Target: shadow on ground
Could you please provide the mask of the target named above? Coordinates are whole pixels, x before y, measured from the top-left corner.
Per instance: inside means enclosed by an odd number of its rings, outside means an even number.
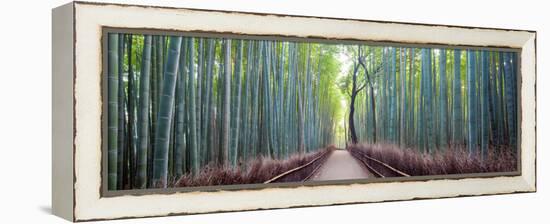
[[[39,210],[44,213],[48,214],[52,214],[52,210],[51,206],[47,205],[42,205],[38,207]]]

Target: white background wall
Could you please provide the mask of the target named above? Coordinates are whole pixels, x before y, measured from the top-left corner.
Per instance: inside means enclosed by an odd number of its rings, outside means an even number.
[[[381,0],[368,2],[363,0],[309,1],[288,0],[256,1],[237,0],[225,1],[204,0],[200,1],[172,1],[162,0],[154,4],[170,6],[320,16],[473,26],[536,30],[538,34],[537,48],[538,120],[538,193],[413,201],[292,209],[200,215],[113,221],[112,223],[293,223],[299,222],[326,223],[350,222],[391,223],[505,223],[541,223],[549,220],[550,190],[548,186],[550,179],[550,154],[548,150],[550,138],[544,135],[549,131],[549,105],[545,98],[550,92],[549,82],[550,56],[550,15],[549,8],[544,1],[483,1],[479,0],[431,1]],[[0,223],[60,223],[64,220],[51,215],[50,195],[51,185],[51,8],[64,4],[67,0],[33,1],[4,1],[0,8],[0,123]],[[145,0],[126,0],[121,3],[146,4]]]

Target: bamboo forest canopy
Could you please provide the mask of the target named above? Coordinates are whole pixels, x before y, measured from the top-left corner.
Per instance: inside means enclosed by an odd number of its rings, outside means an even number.
[[[515,148],[517,141],[517,53],[497,51],[393,47],[389,46],[350,45],[269,40],[255,40],[109,33],[107,37],[107,116],[108,188],[112,190],[130,188],[166,187],[169,182],[185,174],[196,174],[201,169],[210,165],[238,167],[248,160],[262,156],[277,159],[284,159],[296,154],[312,152],[332,144],[343,146],[356,143],[388,143],[425,152],[445,150],[457,145],[464,146],[471,153],[485,153],[491,149]]]

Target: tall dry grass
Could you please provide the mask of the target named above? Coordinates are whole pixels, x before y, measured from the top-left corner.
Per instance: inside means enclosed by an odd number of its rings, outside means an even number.
[[[508,148],[502,148],[496,149],[491,147],[486,158],[482,160],[479,154],[470,155],[465,147],[456,146],[442,151],[438,151],[432,154],[424,153],[418,151],[410,148],[402,149],[395,145],[387,144],[377,144],[373,145],[367,144],[349,145],[348,149],[353,154],[362,154],[370,156],[412,176],[434,175],[457,174],[479,173],[498,172],[508,172],[517,170],[517,156]]]
[[[172,187],[188,187],[207,186],[226,185],[257,184],[262,183],[280,174],[292,169],[308,163],[326,151],[331,149],[326,148],[315,152],[304,154],[297,154],[293,155],[287,159],[282,160],[278,160],[265,157],[259,157],[249,161],[245,164],[239,167],[222,166],[214,164],[210,164],[202,168],[197,175],[187,174],[176,179],[174,179],[170,185]],[[303,169],[284,177],[276,182],[298,182],[308,176],[311,171],[307,169]]]

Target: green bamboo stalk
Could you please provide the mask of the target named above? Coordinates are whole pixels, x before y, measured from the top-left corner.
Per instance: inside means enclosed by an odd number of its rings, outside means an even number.
[[[389,98],[388,90],[390,85],[389,86],[389,82],[391,73],[390,68],[389,55],[387,47],[383,47],[383,51],[384,69],[384,74],[381,78],[382,86],[382,95],[383,109],[381,114],[383,115],[381,118],[383,122],[382,128],[382,141],[388,140],[389,132],[390,129],[389,124],[391,113],[389,108],[391,101]]]
[[[427,152],[426,147],[426,132],[425,128],[426,106],[425,107],[426,92],[427,86],[426,88],[427,72],[427,58],[427,49],[421,49],[421,74],[419,78],[420,80],[420,90],[418,102],[419,106],[418,112],[417,127],[417,133],[419,141],[419,147],[422,152]]]
[[[298,120],[298,152],[301,153],[305,153],[305,136],[304,125],[305,121],[304,116],[304,98],[302,92],[302,86],[301,82],[300,77],[297,77],[297,84],[295,88],[297,89],[297,94],[298,116],[297,114]]]
[[[223,98],[223,102],[221,134],[221,146],[222,152],[221,156],[222,164],[227,164],[229,161],[229,144],[230,134],[229,130],[230,120],[230,103],[231,98],[230,97],[231,91],[230,87],[231,77],[231,39],[225,39],[223,44],[224,48],[224,69],[223,88],[223,92],[222,96]]]
[[[489,106],[490,108],[489,101],[489,75],[488,52],[484,50],[481,53],[481,80],[479,88],[481,92],[480,98],[481,98],[480,110],[481,108],[481,119],[480,123],[481,127],[481,131],[480,135],[481,141],[481,148],[480,146],[482,160],[486,158],[487,156],[489,141],[488,143],[489,137]]]
[[[468,53],[468,61],[467,80],[468,102],[468,148],[470,155],[474,154],[477,148],[477,131],[476,127],[477,123],[477,114],[475,110],[475,93],[476,89],[475,86],[476,82],[475,81],[475,77],[476,65],[475,67],[476,59],[476,54],[473,50],[468,50],[467,55]]]
[[[176,98],[175,137],[174,142],[175,140],[174,165],[175,173],[176,177],[182,176],[186,169],[186,157],[187,151],[185,139],[186,139],[185,126],[185,118],[186,114],[185,112],[186,90],[186,67],[186,44],[182,44],[181,46],[179,62],[178,67],[179,67],[177,76],[176,87]],[[182,39],[182,43],[186,42],[186,38]]]
[[[427,89],[426,93],[425,104],[427,110],[426,112],[427,116],[425,116],[427,125],[426,126],[426,130],[427,134],[426,136],[427,144],[427,148],[430,153],[435,148],[434,127],[434,119],[429,115],[433,114],[433,105],[432,101],[433,95],[433,89],[436,89],[433,87],[432,54],[432,49],[426,49],[426,85]]]
[[[406,69],[406,53],[405,49],[401,48],[400,51],[400,70],[401,92],[401,97],[400,102],[401,100],[400,121],[400,146],[404,148],[405,146],[406,148],[406,122],[407,104],[406,97],[407,99],[406,83],[406,79],[405,75]]]
[[[279,157],[287,158],[287,154],[285,145],[289,144],[285,140],[284,135],[285,131],[282,126],[286,124],[284,120],[285,119],[284,108],[284,74],[285,56],[284,58],[285,52],[285,43],[281,43],[281,48],[279,54],[279,66],[278,75],[279,79],[278,86],[278,99],[280,111],[279,114],[279,126],[280,130],[278,131],[279,137],[278,135],[279,141],[280,153]]]
[[[127,44],[128,74],[128,132],[130,133],[131,137],[128,138],[129,152],[127,153],[128,167],[126,174],[127,176],[128,185],[132,187],[134,186],[135,176],[134,176],[136,167],[135,160],[136,151],[138,135],[136,128],[136,104],[137,98],[135,94],[137,87],[135,79],[134,69],[133,52],[132,54],[133,38],[134,40],[132,33],[127,35],[128,40]]]
[[[149,116],[150,121],[149,126],[149,148],[147,154],[148,161],[147,162],[148,166],[147,167],[147,187],[152,187],[153,183],[153,165],[154,161],[155,141],[156,131],[157,127],[158,107],[159,109],[158,102],[159,102],[158,98],[159,94],[158,84],[158,78],[160,75],[158,74],[157,57],[158,57],[156,47],[157,49],[158,36],[154,35],[152,36],[151,57],[151,73],[150,90],[151,112]]]
[[[157,56],[155,59],[155,65],[157,69],[157,83],[158,94],[156,97],[160,102],[160,95],[162,92],[165,66],[167,66],[168,65],[164,63],[165,51],[165,38],[167,37],[160,35],[162,36],[157,36],[156,43],[155,41],[156,48],[155,48]]]
[[[463,122],[463,117],[462,102],[461,100],[462,96],[461,63],[461,49],[454,49],[454,67],[453,90],[453,104],[452,115],[453,129],[452,127],[453,133],[453,144],[463,144],[463,136],[462,138],[463,128],[462,126]]]
[[[262,122],[261,127],[262,134],[260,135],[261,139],[262,154],[265,156],[271,156],[270,146],[271,148],[270,135],[271,128],[270,125],[270,120],[271,118],[270,113],[271,109],[269,76],[270,72],[270,49],[268,41],[262,41],[262,47],[263,51],[262,58],[262,86],[263,93],[262,94]]]
[[[506,112],[506,121],[508,128],[508,133],[509,139],[508,144],[515,147],[517,139],[516,127],[517,125],[515,117],[517,116],[515,112],[516,108],[516,93],[515,95],[516,81],[514,64],[515,62],[514,57],[516,53],[505,52],[503,55],[504,79],[505,98]]]
[[[252,93],[253,91],[251,105],[252,103],[251,121],[251,125],[250,129],[254,130],[258,130],[258,126],[259,96],[259,79],[260,81],[259,72],[259,67],[261,55],[261,48],[259,42],[255,40],[254,44],[255,48],[255,53],[256,57],[254,57],[254,63],[253,61],[254,66],[252,66],[253,70],[252,74],[253,78]],[[257,135],[257,131],[251,131],[251,140],[250,147],[252,151],[250,156],[254,157],[258,156],[257,151],[258,144]]]
[[[216,84],[217,88],[216,95],[216,103],[215,112],[216,118],[215,118],[216,140],[216,144],[215,142],[216,147],[215,156],[217,159],[218,166],[219,165],[224,163],[223,157],[223,153],[224,149],[222,147],[222,133],[221,129],[223,120],[223,98],[222,94],[224,93],[223,86],[224,88],[224,69],[225,67],[223,63],[224,59],[224,51],[225,49],[223,44],[223,40],[220,40],[220,53],[218,57],[217,76],[217,80]]]
[[[499,129],[498,126],[498,112],[497,107],[498,103],[497,101],[498,95],[497,90],[498,92],[496,77],[497,72],[496,71],[496,54],[492,51],[489,55],[489,66],[490,70],[489,77],[489,106],[490,104],[489,112],[491,121],[491,130],[490,134],[491,138],[491,143],[496,146],[496,145],[500,145],[500,138],[498,134]]]
[[[279,113],[278,100],[278,56],[277,49],[278,47],[276,42],[272,41],[270,43],[270,63],[271,67],[270,76],[270,100],[272,109],[270,112],[270,132],[269,130],[270,136],[270,150],[272,158],[279,158],[278,137],[278,117]]]
[[[285,159],[291,153],[290,150],[293,149],[293,145],[294,141],[292,141],[292,137],[293,137],[291,128],[293,123],[293,113],[294,104],[292,104],[293,97],[292,96],[293,77],[292,73],[294,58],[294,51],[295,47],[294,43],[288,43],[288,67],[287,76],[288,82],[287,80],[286,95],[286,106],[285,104],[286,111],[285,140],[286,143],[285,148]]]
[[[390,106],[389,135],[389,140],[392,142],[396,142],[397,138],[396,139],[397,132],[396,134],[397,118],[397,105],[396,101],[397,95],[397,87],[396,82],[397,84],[396,73],[396,48],[392,47],[390,51],[391,56],[391,62],[390,75],[389,79],[390,85],[389,89],[390,93]]]
[[[136,158],[137,168],[137,172],[134,186],[137,188],[145,188],[147,185],[147,168],[148,164],[147,158],[149,142],[149,108],[150,104],[149,102],[150,98],[149,93],[150,82],[151,50],[152,41],[150,35],[145,35],[141,66],[139,96],[138,126],[139,136],[138,150]]]
[[[326,146],[320,142],[321,140],[320,132],[321,128],[321,108],[320,104],[321,90],[321,81],[320,83],[321,77],[321,67],[322,63],[321,61],[323,52],[321,48],[319,51],[317,76],[315,85],[317,90],[317,94],[315,96],[315,118],[316,126],[314,130],[316,138],[316,143],[315,148],[318,148]],[[281,71],[282,69],[282,64],[281,66]]]
[[[501,145],[504,140],[504,132],[503,134],[504,128],[503,107],[502,96],[503,94],[501,82],[501,72],[502,68],[499,65],[499,54],[496,52],[494,52],[493,57],[494,58],[493,63],[494,72],[493,76],[494,80],[494,91],[495,93],[494,97],[495,105],[494,111],[495,109],[496,129],[496,134],[497,138],[496,141],[496,145]]]
[[[439,134],[440,148],[445,150],[448,146],[448,132],[447,117],[448,111],[447,76],[446,72],[447,56],[445,49],[440,49],[439,68],[439,95],[440,93],[439,102],[439,120],[440,136]]]
[[[252,69],[254,55],[253,54],[253,41],[247,41],[247,54],[246,59],[247,61],[245,77],[246,76],[244,86],[244,90],[241,108],[242,113],[241,118],[242,116],[242,121],[243,133],[241,139],[241,143],[239,144],[242,148],[242,157],[245,161],[249,159],[249,150],[250,146],[249,141],[249,112],[250,108],[249,103],[249,99],[248,95],[251,93]]]
[[[108,114],[108,179],[108,190],[117,190],[118,152],[118,118],[119,114],[118,109],[118,95],[119,89],[118,54],[118,34],[109,33],[108,36]]]
[[[203,114],[202,116],[203,99],[202,101],[203,69],[203,52],[204,54],[203,45],[203,38],[198,38],[198,51],[197,68],[197,72],[196,97],[196,107],[197,131],[196,136],[197,134],[197,150],[199,153],[200,166],[204,165],[207,161],[205,160],[206,150],[204,150],[203,143],[202,128],[203,130],[202,124]]]
[[[231,164],[233,167],[237,165],[239,153],[238,152],[238,147],[239,147],[238,143],[240,135],[239,134],[241,121],[240,123],[240,114],[241,114],[240,110],[241,102],[240,104],[241,94],[242,67],[243,42],[243,40],[239,40],[237,44],[237,54],[235,64],[235,72],[234,76],[236,88],[235,92],[235,99],[234,97],[235,102],[233,107],[235,108],[233,115],[234,121],[234,127],[235,127],[231,149],[232,149],[231,153]]]
[[[198,174],[200,166],[200,162],[197,139],[197,122],[196,113],[195,90],[196,92],[195,84],[194,59],[195,51],[194,42],[195,44],[194,38],[187,38],[187,45],[188,57],[187,62],[188,70],[188,89],[187,87],[189,104],[188,108],[189,114],[189,133],[190,155],[190,164],[191,170],[193,174]]]
[[[125,114],[125,95],[124,72],[124,35],[119,33],[118,38],[118,76],[118,114],[118,132],[117,145],[118,149],[117,160],[117,189],[123,189],[124,169],[124,157],[126,149],[125,142],[126,142],[126,138],[125,121],[126,123]]]
[[[409,84],[408,82],[409,88],[409,110],[410,108],[408,125],[409,127],[409,134],[408,136],[409,144],[416,146],[417,142],[416,135],[416,130],[414,125],[414,121],[417,116],[415,106],[417,106],[415,99],[416,93],[416,88],[417,88],[415,76],[416,72],[415,69],[415,52],[414,48],[410,48],[409,51]]]
[[[165,71],[164,69],[162,94],[160,97],[160,104],[157,127],[158,126],[155,138],[155,143],[153,177],[153,186],[158,187],[166,188],[168,183],[168,151],[170,139],[170,132],[174,103],[175,87],[177,75],[178,61],[180,53],[181,42],[182,38],[173,36],[170,39],[170,43],[167,59],[167,65]]]
[[[203,120],[204,129],[202,134],[206,139],[205,146],[206,156],[207,161],[213,160],[214,150],[212,145],[214,141],[214,125],[213,102],[213,72],[215,48],[215,43],[213,39],[207,39],[207,51],[206,80],[205,90],[206,90],[205,102],[206,106],[205,111],[207,118]]]
[[[305,149],[308,153],[311,148],[311,126],[312,122],[311,118],[312,116],[311,105],[312,97],[312,93],[311,86],[312,88],[311,67],[311,52],[312,48],[310,43],[308,43],[307,48],[307,57],[305,69],[306,69],[305,91],[304,103],[305,117],[305,135],[304,133],[305,139]]]

